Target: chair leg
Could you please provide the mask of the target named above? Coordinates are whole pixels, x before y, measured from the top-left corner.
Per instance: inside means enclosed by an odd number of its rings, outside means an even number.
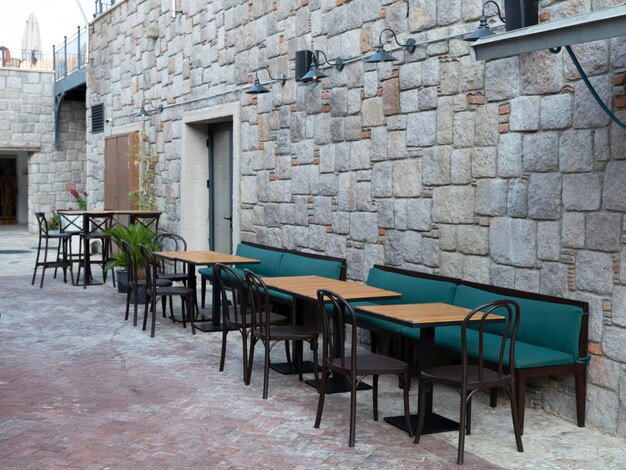
[[[147,321],[149,312],[148,311],[148,301],[149,297],[147,294],[144,306],[144,313],[143,326],[142,330],[145,331],[147,327]]]
[[[374,421],[378,421],[378,386],[379,376],[374,374],[373,379],[373,417]]]
[[[228,329],[224,324],[222,331],[222,341],[221,354],[220,361],[219,370],[221,373],[224,369],[225,359],[226,349]]]
[[[161,297],[162,314],[163,318],[167,318],[166,313],[167,301],[167,297],[165,296]]]
[[[242,356],[243,364],[243,377],[244,383],[245,383],[247,371],[247,330],[248,329],[244,328],[241,330],[242,340],[242,344],[243,352]],[[225,328],[225,326],[222,327]]]
[[[490,406],[491,408],[495,408],[497,405],[497,400],[498,396],[497,393],[497,389],[496,387],[492,387],[490,390]]]
[[[370,330],[370,351],[373,353],[375,353],[377,348],[377,333],[374,333],[376,332]]]
[[[314,424],[314,428],[319,428],[321,420],[326,392],[326,387],[328,375],[328,371],[326,366],[324,363],[322,370],[321,383],[321,387],[317,390],[319,390],[318,408],[317,407],[316,419]]]
[[[268,393],[269,370],[270,360],[270,344],[264,341],[265,353],[264,369],[263,392],[263,399],[267,399]]]
[[[253,364],[254,355],[254,351],[255,345],[258,340],[259,339],[254,336],[252,333],[250,337],[251,341],[249,354],[249,358],[248,360],[245,384],[248,385],[250,384],[252,368]]]
[[[319,394],[320,386],[318,370],[318,342],[316,337],[311,343],[311,348],[313,352],[313,364],[315,383]]]
[[[40,287],[41,289],[43,286],[44,280],[47,263],[48,245],[48,241],[46,238],[45,242],[45,246],[44,259],[42,269],[42,274],[41,278]]]
[[[285,341],[285,351],[288,368],[288,369],[291,374],[292,370],[292,366],[291,351],[289,341]]]
[[[472,398],[469,392],[468,393],[466,400],[466,435],[471,435],[471,412]]]
[[[201,279],[201,306],[204,310],[205,306],[205,302],[206,292],[207,282],[205,278],[203,276]]]
[[[353,370],[353,373],[351,379],[350,413],[350,420],[349,443],[349,447],[355,447],[355,438],[356,416],[356,384],[357,380]]]
[[[126,304],[125,317],[125,321],[128,321],[129,317],[130,305],[130,298],[131,292],[130,285],[127,289],[126,296]]]
[[[156,317],[156,296],[152,299],[151,306],[151,338],[155,338]]]
[[[195,335],[196,333],[195,322],[194,324],[195,309],[191,296],[190,296],[185,297],[185,298],[187,305],[187,310],[189,317],[188,319],[191,327],[192,334]]]
[[[514,385],[516,388],[515,392],[516,396],[518,412],[518,417],[520,425],[520,432],[523,436],[524,427],[525,409],[525,376],[518,370],[516,370],[514,376]]]
[[[404,412],[407,426],[407,430],[410,437],[413,437],[413,432],[410,414],[410,400],[409,396],[410,384],[411,377],[408,371],[404,375],[403,384],[404,382],[403,391]]]
[[[138,305],[139,297],[138,295],[139,287],[140,286],[136,285],[133,287],[134,303],[134,307],[133,326],[137,326],[138,320]],[[144,319],[143,330],[147,329],[146,328],[146,314],[144,311]],[[147,296],[146,298],[146,306],[147,304]]]
[[[513,425],[516,443],[518,452],[523,452],[523,448],[522,441],[521,437],[522,431],[520,424],[517,408],[515,388],[515,384],[508,386],[507,390],[509,394],[511,404],[512,416]]]
[[[36,277],[37,270],[40,264],[39,263],[40,254],[41,250],[41,237],[40,235],[38,246],[36,260],[35,268],[34,269],[32,281],[31,280],[31,285],[35,285],[34,284]]]
[[[459,425],[459,437],[457,457],[457,464],[459,465],[463,464],[464,454],[464,447],[466,427],[467,409],[467,391],[465,388],[461,388],[461,401]]]
[[[423,430],[425,420],[426,404],[426,395],[427,391],[426,382],[420,377],[418,387],[418,422],[417,429],[415,435],[414,444],[418,444]]]
[[[577,420],[577,425],[580,427],[585,427],[586,401],[586,370],[585,365],[581,365],[576,369],[575,376],[575,388],[576,398]]]

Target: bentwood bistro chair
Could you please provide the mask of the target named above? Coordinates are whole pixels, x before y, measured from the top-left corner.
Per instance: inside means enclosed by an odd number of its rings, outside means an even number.
[[[323,366],[317,413],[314,427],[319,428],[321,420],[326,392],[326,386],[330,373],[340,374],[349,380],[351,388],[349,446],[354,448],[355,442],[356,412],[356,396],[358,383],[366,376],[373,376],[373,420],[378,421],[378,380],[380,375],[395,375],[401,377],[403,385],[404,411],[409,436],[413,434],[409,412],[409,386],[410,381],[409,366],[406,362],[380,354],[367,352],[361,352],[356,349],[359,341],[356,316],[352,307],[343,297],[329,290],[320,289],[317,294],[318,304],[317,313],[322,325],[323,339]],[[350,350],[346,349],[346,319],[350,320]],[[334,318],[336,323],[331,327],[331,318]],[[333,328],[337,329],[333,338]],[[339,339],[335,345],[335,337]]]
[[[518,304],[511,300],[496,300],[478,307],[469,312],[461,325],[462,363],[457,365],[435,367],[421,371],[419,375],[419,420],[414,442],[418,444],[423,430],[426,401],[426,394],[433,394],[433,384],[443,384],[456,388],[460,394],[460,416],[457,464],[463,464],[465,435],[471,435],[471,398],[478,390],[489,390],[495,387],[503,388],[510,397],[513,427],[518,452],[523,452],[521,433],[515,390],[514,375],[504,370],[505,356],[512,367],[515,362],[515,344],[520,318],[520,309]],[[491,341],[485,337],[484,327],[489,314],[502,315],[506,317],[503,333],[496,344],[490,344],[489,347],[498,347],[499,357],[494,369],[486,368],[483,357],[485,343]],[[478,364],[470,364],[468,360],[468,345],[471,340],[478,349]],[[468,329],[478,329],[478,335],[468,336]],[[475,323],[471,324],[472,319]]]

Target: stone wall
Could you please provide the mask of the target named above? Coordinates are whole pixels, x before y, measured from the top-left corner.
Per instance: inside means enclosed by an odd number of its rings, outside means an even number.
[[[410,35],[419,40],[448,37],[472,29],[479,20],[481,1],[312,0],[185,2],[185,11],[172,19],[169,0],[126,0],[98,19],[91,28],[88,104],[104,102],[117,125],[131,124],[143,98],[156,99],[168,107],[151,120],[148,132],[162,159],[158,207],[166,212],[166,224],[175,231],[181,214],[178,199],[183,110],[209,108],[231,100],[241,103],[241,206],[237,208],[244,240],[347,257],[349,278],[363,281],[373,263],[382,263],[509,287],[584,300],[590,303],[588,423],[626,436],[626,196],[626,135],[600,111],[565,53],[539,52],[485,62],[471,61],[468,44],[457,38],[422,45],[411,55],[396,51],[399,62],[381,64],[349,63],[341,73],[331,70],[321,84],[273,83],[270,93],[254,97],[238,92],[203,98],[250,82],[250,71],[265,64],[277,75],[294,72],[294,54],[297,49],[321,49],[331,58],[351,59],[373,51],[383,27],[393,28],[403,40]],[[623,38],[573,46],[604,101],[626,120],[626,42]],[[574,416],[573,380],[561,377],[532,382],[530,404],[552,410],[572,420]],[[593,1],[541,1],[543,22],[624,3],[620,0]],[[88,135],[88,189],[101,192],[103,135]]]
[[[85,102],[66,101],[61,106],[60,144],[57,150],[54,146],[54,74],[50,72],[27,71],[15,69],[0,69],[0,151],[16,153],[19,158],[28,158],[28,193],[29,221],[31,230],[37,229],[33,212],[42,211],[49,215],[51,211],[71,205],[69,189],[75,185],[80,189],[84,188],[85,180],[84,162],[85,146]]]

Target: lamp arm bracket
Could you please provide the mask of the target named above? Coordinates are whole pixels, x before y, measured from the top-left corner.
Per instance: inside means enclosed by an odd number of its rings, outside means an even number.
[[[498,4],[493,0],[488,0],[483,3],[482,12],[481,16],[485,18],[485,8],[487,4],[491,4],[495,5],[499,19],[504,23],[506,23],[505,19],[502,17],[501,10]]]
[[[417,43],[414,38],[408,38],[405,44],[400,43],[395,32],[389,28],[384,28],[379,35],[379,45],[382,45],[382,40],[384,32],[390,32],[394,40],[399,47],[406,49],[407,52],[411,54],[415,51]]]

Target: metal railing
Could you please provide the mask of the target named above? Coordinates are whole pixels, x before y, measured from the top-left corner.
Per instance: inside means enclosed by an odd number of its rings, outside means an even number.
[[[10,49],[6,47],[0,47],[0,67],[5,68],[14,68],[36,70],[53,70],[54,64],[53,55],[49,53],[44,53],[38,50]]]
[[[95,0],[95,11],[93,16],[95,17],[103,13],[115,4],[115,0],[110,0],[106,1],[100,0]]]
[[[64,77],[78,70],[87,64],[87,39],[88,37],[86,27],[81,28],[79,25],[76,34],[68,39],[66,35],[63,43],[58,46],[53,46],[54,67],[55,75],[55,80],[59,80]]]

